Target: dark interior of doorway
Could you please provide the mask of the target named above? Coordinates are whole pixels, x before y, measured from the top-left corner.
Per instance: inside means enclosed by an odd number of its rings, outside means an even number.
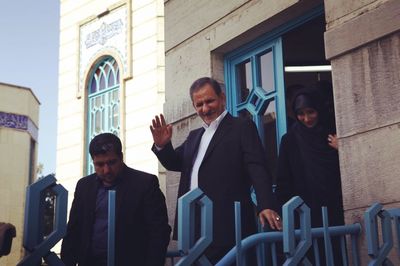
[[[305,71],[304,67],[314,67],[322,69],[321,65],[330,68],[330,62],[325,59],[324,39],[325,25],[325,19],[323,15],[311,20],[293,29],[282,36],[283,48],[283,60],[285,69],[284,73],[286,114],[287,116],[287,129],[295,122],[295,116],[292,110],[292,101],[296,91],[303,87],[308,88],[322,87],[332,93],[332,81],[331,72],[326,70],[309,70]],[[277,155],[276,136],[272,133],[266,135],[265,142],[266,156],[270,171],[275,182],[276,175]],[[274,132],[272,128],[266,129],[265,132]],[[299,67],[298,70],[293,71],[293,67]],[[333,112],[333,94],[331,109]],[[265,125],[271,125],[271,123],[265,123]]]
[[[332,79],[330,70],[322,70],[321,66],[330,66],[330,62],[325,59],[324,41],[325,23],[325,19],[323,15],[313,19],[294,29],[286,33],[282,36],[283,46],[283,57],[285,70],[284,75],[285,84],[286,104],[287,115],[291,116],[291,102],[293,94],[301,87],[318,87],[322,86],[327,87],[331,90]],[[303,67],[309,67],[312,66],[320,70],[311,70],[305,71]],[[291,67],[301,67],[297,70],[289,70]]]
[[[330,62],[325,59],[324,40],[325,24],[325,20],[323,16],[320,16],[290,31],[283,35],[283,57],[285,67],[292,66],[309,66],[330,65]],[[302,84],[306,86],[314,85],[319,80],[327,80],[331,81],[331,72],[285,72],[285,85],[290,86],[296,84]]]

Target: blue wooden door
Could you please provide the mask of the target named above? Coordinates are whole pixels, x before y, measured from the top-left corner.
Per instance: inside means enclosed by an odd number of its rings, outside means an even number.
[[[227,109],[233,115],[253,119],[257,127],[266,152],[267,161],[271,174],[275,176],[279,143],[281,138],[286,132],[285,90],[283,72],[282,45],[281,38],[277,38],[271,41],[262,41],[250,44],[226,56],[225,61],[226,79]]]

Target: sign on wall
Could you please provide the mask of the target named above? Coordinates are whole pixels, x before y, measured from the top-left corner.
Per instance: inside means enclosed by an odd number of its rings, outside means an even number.
[[[123,5],[111,11],[105,15],[94,19],[80,26],[79,71],[79,87],[78,96],[80,96],[85,86],[85,79],[88,72],[97,58],[107,54],[108,55],[117,56],[122,64],[120,68],[125,75],[128,73],[128,31],[128,9],[126,5]]]
[[[38,128],[28,116],[16,114],[1,112],[0,113],[0,127],[4,127],[19,130],[28,132],[35,141],[39,140],[38,139]]]

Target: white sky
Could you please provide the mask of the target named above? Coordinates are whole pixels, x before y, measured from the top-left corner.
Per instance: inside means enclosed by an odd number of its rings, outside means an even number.
[[[41,103],[40,109],[39,126],[39,156],[38,161],[44,164],[44,175],[55,172],[56,156],[57,114],[58,76],[59,23],[59,0],[0,0],[0,82],[13,84],[31,88],[34,93]]]

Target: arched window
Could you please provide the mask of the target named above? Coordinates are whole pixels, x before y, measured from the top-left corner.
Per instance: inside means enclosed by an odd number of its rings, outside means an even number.
[[[120,129],[120,118],[119,111],[120,99],[119,95],[120,81],[120,74],[118,65],[115,59],[111,57],[106,57],[100,62],[91,74],[88,85],[88,112],[87,135],[88,141],[87,147],[93,137],[101,133],[108,132],[112,133],[118,136]],[[90,155],[88,153],[87,162],[87,173],[90,174],[94,172],[94,169]]]

